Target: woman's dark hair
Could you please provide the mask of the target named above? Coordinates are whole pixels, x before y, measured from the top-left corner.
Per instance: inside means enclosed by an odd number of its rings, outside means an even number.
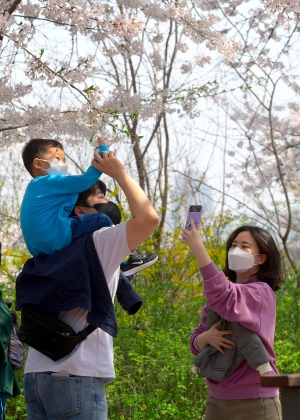
[[[22,153],[23,162],[25,167],[30,174],[33,175],[32,171],[33,165],[33,160],[36,158],[43,159],[45,154],[49,148],[53,147],[58,148],[64,150],[62,144],[58,141],[51,139],[39,139],[35,138],[37,139],[32,139],[27,142],[24,147]]]
[[[226,247],[226,262],[224,272],[231,282],[236,282],[236,272],[228,268],[228,252],[232,246],[233,242],[239,233],[247,231],[252,235],[256,242],[260,253],[266,255],[267,257],[266,261],[261,265],[259,271],[256,276],[259,280],[268,284],[272,289],[274,291],[279,290],[284,281],[281,266],[281,260],[279,251],[270,233],[263,229],[255,226],[241,226],[234,231],[227,240]]]

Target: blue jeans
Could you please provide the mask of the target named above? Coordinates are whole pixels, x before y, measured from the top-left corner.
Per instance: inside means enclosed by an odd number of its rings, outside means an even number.
[[[0,420],[6,419],[5,418],[5,416],[6,402],[9,395],[5,392],[0,392]]]
[[[97,230],[103,227],[109,227],[113,225],[112,221],[108,216],[103,213],[95,213],[91,214],[88,214],[80,216],[76,216],[70,217],[71,223],[72,238],[72,242],[77,239],[89,233],[92,233]]]
[[[107,420],[107,403],[104,382],[102,378],[75,376],[53,376],[49,373],[29,373],[24,375],[24,393],[26,405],[27,416],[27,420],[57,420],[61,419],[88,420]]]

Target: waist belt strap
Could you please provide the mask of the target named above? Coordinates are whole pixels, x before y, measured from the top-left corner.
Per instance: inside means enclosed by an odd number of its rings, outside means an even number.
[[[92,333],[92,332],[97,328],[91,325],[89,325],[83,330],[79,331],[76,335],[78,338],[78,344],[86,339],[88,335]]]

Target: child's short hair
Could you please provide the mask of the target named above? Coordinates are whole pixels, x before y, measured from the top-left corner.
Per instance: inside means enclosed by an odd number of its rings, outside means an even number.
[[[51,139],[40,139],[36,138],[28,141],[25,145],[22,152],[22,156],[24,165],[28,172],[32,175],[33,160],[36,158],[42,159],[49,148],[53,147],[58,148],[64,150],[62,144],[58,141]]]

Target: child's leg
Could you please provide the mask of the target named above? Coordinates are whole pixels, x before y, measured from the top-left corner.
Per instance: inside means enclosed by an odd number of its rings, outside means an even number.
[[[155,253],[139,255],[135,252],[135,253],[129,256],[129,258],[122,263],[120,268],[124,273],[127,276],[131,275],[146,268],[151,266],[156,263],[158,259],[158,255]]]
[[[71,223],[72,238],[72,242],[79,237],[81,237],[86,234],[91,233],[103,227],[108,227],[113,225],[111,219],[106,215],[102,213],[94,213],[80,216],[76,216],[70,217]]]

